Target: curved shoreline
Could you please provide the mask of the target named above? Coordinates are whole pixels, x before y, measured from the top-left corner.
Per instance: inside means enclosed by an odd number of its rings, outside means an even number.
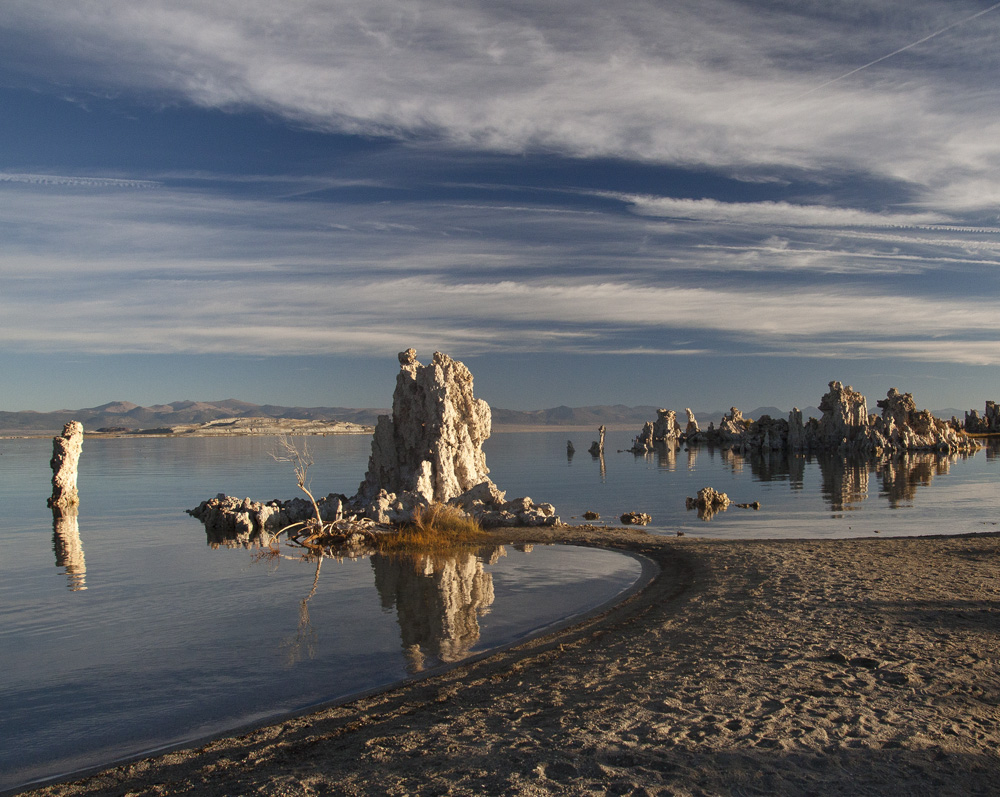
[[[257,729],[26,793],[41,795],[112,794],[392,794],[723,793],[986,794],[993,789],[1000,769],[1000,567],[1000,538],[996,535],[838,540],[742,541],[656,537],[637,530],[565,527],[498,531],[497,542],[564,542],[624,549],[653,559],[662,569],[646,588],[596,615],[426,678]]]

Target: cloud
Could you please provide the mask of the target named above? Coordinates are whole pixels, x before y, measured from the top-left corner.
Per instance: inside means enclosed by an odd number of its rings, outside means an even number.
[[[686,346],[682,349],[727,354],[734,345],[760,354],[910,358],[998,365],[1000,352],[981,338],[1000,335],[1000,300],[950,300],[880,295],[844,290],[836,293],[812,290],[739,291],[689,287],[658,287],[614,281],[527,279],[482,283],[441,276],[410,276],[376,282],[365,278],[335,279],[319,274],[293,280],[228,278],[202,279],[135,278],[106,283],[87,291],[88,274],[64,280],[58,293],[34,293],[39,287],[24,279],[0,300],[0,336],[17,350],[61,350],[106,353],[148,352],[269,354],[392,353],[402,340],[418,341],[423,348],[445,347],[467,353],[543,351],[569,353],[678,351],[669,341],[680,336],[719,341],[714,346]]]
[[[576,192],[553,192],[537,204],[510,202],[511,185],[493,202],[486,186],[475,188],[476,200],[441,201],[431,192],[402,201],[297,199],[316,178],[241,178],[253,190],[233,195],[229,179],[202,175],[195,190],[187,181],[156,175],[156,190],[109,190],[98,175],[77,183],[71,175],[45,183],[0,181],[0,226],[5,233],[0,259],[0,338],[6,351],[111,353],[372,354],[392,356],[406,340],[422,350],[445,349],[460,355],[491,353],[681,354],[706,357],[746,354],[863,359],[877,357],[1000,365],[995,342],[1000,336],[1000,243],[995,232],[933,225],[930,212],[887,214],[781,203],[678,202],[658,197],[625,195],[624,199],[671,219],[631,213],[607,201],[581,206]]]
[[[158,187],[159,183],[155,181],[136,179],[126,179],[106,177],[97,177],[75,176],[52,174],[34,174],[6,173],[0,172],[0,183],[23,184],[35,186],[49,186],[95,188],[130,189],[145,189]]]
[[[903,227],[945,224],[951,219],[939,213],[928,212],[906,213],[873,213],[862,210],[821,205],[798,205],[780,201],[754,202],[726,202],[710,199],[682,199],[666,197],[605,193],[601,195],[627,202],[634,211],[642,215],[737,224],[768,225],[774,227]]]
[[[520,5],[442,0],[297,0],[276,13],[270,0],[153,0],[139,4],[122,0],[91,0],[69,6],[58,0],[12,0],[5,5],[7,64],[29,77],[98,92],[128,91],[216,108],[256,108],[329,131],[443,140],[463,147],[515,152],[534,150],[708,167],[737,172],[785,169],[850,170],[902,180],[932,196],[956,195],[949,185],[957,178],[979,191],[964,196],[965,207],[989,207],[1000,156],[1000,136],[990,135],[999,90],[992,79],[1000,60],[994,44],[1000,16],[992,13],[947,31],[847,79],[830,81],[983,10],[979,4],[887,1],[870,7],[859,4],[749,4],[732,1],[659,3],[637,0],[610,7],[593,0],[568,5],[557,0]]]

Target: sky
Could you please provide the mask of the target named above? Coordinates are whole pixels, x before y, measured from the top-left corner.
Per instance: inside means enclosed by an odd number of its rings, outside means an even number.
[[[978,408],[1000,393],[1000,5],[962,0],[773,0],[620,0],[285,0],[0,0],[0,410],[82,408],[120,399],[141,404],[231,398],[295,406],[389,406],[401,350],[413,346],[424,363],[439,349],[469,365],[478,395],[494,406],[515,409],[614,404],[717,409],[816,405],[832,379],[851,385],[874,402],[895,386],[926,407]]]

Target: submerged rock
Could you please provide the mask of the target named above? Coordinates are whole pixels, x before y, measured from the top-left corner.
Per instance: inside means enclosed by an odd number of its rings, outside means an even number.
[[[687,497],[686,502],[686,509],[697,509],[698,517],[703,520],[710,520],[714,515],[727,509],[731,503],[727,494],[719,492],[710,487],[700,489],[696,498]]]

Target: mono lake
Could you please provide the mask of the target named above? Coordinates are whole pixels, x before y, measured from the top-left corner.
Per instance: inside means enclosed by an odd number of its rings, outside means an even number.
[[[622,512],[639,511],[651,514],[650,532],[707,537],[754,538],[816,538],[888,535],[958,534],[1000,530],[1000,440],[991,439],[988,446],[971,455],[940,456],[927,453],[908,454],[881,464],[865,459],[847,459],[833,455],[742,457],[732,452],[704,447],[637,455],[618,450],[630,447],[634,432],[607,433],[603,463],[585,450],[598,435],[594,432],[495,434],[485,445],[492,478],[511,496],[525,495],[553,503],[563,522],[583,522],[582,512],[597,511],[603,520],[616,525]],[[761,502],[760,510],[731,508],[706,522],[685,507],[685,497],[695,497],[702,487],[712,487],[740,503]],[[572,440],[577,452],[568,458],[566,440]]]
[[[495,546],[457,556],[303,561],[289,548],[289,559],[207,537],[201,524],[183,512],[219,492],[263,500],[297,495],[291,468],[272,459],[273,438],[87,438],[80,463],[80,511],[75,523],[56,525],[44,502],[50,492],[51,440],[0,440],[0,775],[0,790],[272,718],[401,680],[524,637],[613,600],[636,582],[643,570],[639,560],[616,553],[568,546]],[[615,451],[630,444],[630,433],[609,432],[603,463],[585,452],[596,432],[495,433],[485,446],[493,480],[509,494],[553,503],[564,522],[580,522],[588,509],[612,523],[626,510],[650,513],[653,533],[738,537],[826,537],[983,532],[1000,529],[1000,457],[995,447],[967,457],[910,456],[884,466],[833,458],[773,457],[755,460],[706,449],[640,457]],[[315,493],[354,493],[364,475],[370,444],[368,436],[306,438],[316,463],[309,472]],[[706,522],[684,507],[684,499],[709,485],[737,501],[762,503],[759,510],[731,508]],[[567,458],[566,439],[572,439],[578,453]]]

